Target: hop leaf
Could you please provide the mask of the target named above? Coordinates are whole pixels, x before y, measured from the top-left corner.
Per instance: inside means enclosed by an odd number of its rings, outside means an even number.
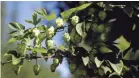
[[[130,44],[130,42],[129,42],[121,35],[121,36],[113,42],[118,43],[113,45],[117,46],[121,51],[127,50],[125,49],[129,48]]]

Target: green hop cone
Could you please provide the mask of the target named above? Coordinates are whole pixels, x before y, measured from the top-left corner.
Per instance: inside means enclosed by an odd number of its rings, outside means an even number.
[[[33,66],[33,70],[35,75],[38,75],[41,69],[40,70],[40,65],[37,64]]]
[[[107,16],[105,11],[100,11],[98,15],[101,20],[104,21],[106,17]]]
[[[55,72],[56,69],[58,65],[54,64],[53,64],[50,66],[51,72]]]
[[[48,49],[54,48],[55,45],[54,40],[47,40],[46,44],[47,43],[46,45]]]
[[[69,33],[64,33],[63,37],[65,42],[69,42],[70,41],[70,37]]]
[[[104,32],[105,28],[104,24],[100,24],[96,29],[96,31],[100,33]]]
[[[34,36],[37,37],[38,37],[39,33],[40,35],[40,30],[39,30],[36,28],[35,27],[32,31]]]
[[[71,21],[72,25],[76,25],[79,21],[79,17],[77,16],[73,16],[71,19]]]
[[[49,27],[46,33],[46,34],[48,38],[54,37],[53,36],[55,32],[55,28],[52,26],[50,27]]]
[[[59,17],[59,19],[58,17],[55,22],[56,24],[57,29],[58,28],[62,27],[64,23],[63,19]]]
[[[76,64],[72,63],[70,65],[69,63],[69,68],[71,73],[74,73],[76,69]]]
[[[54,64],[58,65],[59,63],[59,59],[58,58],[54,58],[53,60],[53,64]]]

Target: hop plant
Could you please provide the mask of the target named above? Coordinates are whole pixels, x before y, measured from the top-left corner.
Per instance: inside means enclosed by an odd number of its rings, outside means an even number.
[[[53,36],[55,32],[55,29],[52,25],[49,29],[48,27],[47,36],[48,38],[49,36],[49,38]]]
[[[69,42],[70,41],[70,37],[69,33],[64,33],[63,37],[65,42]]]
[[[40,35],[40,30],[36,28],[35,27],[32,31],[34,36],[38,37],[39,33]]]
[[[74,25],[76,25],[79,21],[79,17],[77,16],[73,16],[71,19],[71,23]]]
[[[54,47],[55,45],[54,40],[47,40],[47,44],[46,45],[48,49],[50,49]]]
[[[62,17],[61,19],[60,17],[56,19],[55,24],[56,22],[56,27],[58,28],[62,27],[64,23]]]
[[[40,67],[41,66],[37,64],[33,66],[33,68],[35,75],[38,75],[41,70]]]

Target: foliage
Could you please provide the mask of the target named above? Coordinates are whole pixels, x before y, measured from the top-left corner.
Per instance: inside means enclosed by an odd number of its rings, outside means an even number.
[[[11,36],[12,36],[8,43],[12,43],[18,41],[19,43],[16,49],[17,50],[11,50],[6,53],[3,58],[4,60],[3,64],[7,63],[11,63],[12,65],[17,66],[16,74],[20,74],[19,73],[22,68],[25,59],[26,60],[31,60],[35,59],[37,62],[39,58],[43,58],[47,61],[48,58],[53,58],[53,63],[50,67],[51,71],[55,72],[56,68],[62,63],[63,59],[63,57],[66,57],[69,64],[69,68],[71,73],[78,75],[78,77],[94,77],[92,76],[98,77],[96,76],[103,77],[110,77],[110,78],[114,76],[127,78],[129,72],[132,76],[130,77],[139,77],[138,74],[134,74],[133,70],[137,73],[139,73],[139,61],[137,60],[132,60],[128,57],[130,52],[131,54],[133,50],[130,48],[134,48],[132,41],[127,40],[125,34],[123,33],[119,36],[114,39],[110,38],[116,35],[112,35],[115,24],[119,21],[119,19],[116,15],[114,16],[108,16],[113,14],[116,8],[120,9],[120,11],[124,12],[128,18],[137,17],[137,12],[139,7],[139,3],[130,2],[130,4],[125,2],[125,3],[118,4],[115,2],[88,2],[86,3],[74,8],[72,8],[61,13],[61,19],[60,17],[56,19],[55,26],[47,25],[39,25],[42,19],[46,19],[48,21],[52,20],[56,18],[56,14],[52,13],[48,16],[47,13],[44,9],[40,9],[40,11],[35,11],[33,15],[32,16],[32,20],[25,20],[26,22],[34,25],[34,27],[33,28],[25,29],[25,26],[19,23],[13,22],[9,23],[9,27],[15,31],[10,32]],[[64,30],[65,28],[69,28],[68,29],[63,36],[63,40],[65,41],[66,45],[63,44],[63,45],[56,47],[55,42],[53,38],[60,30]],[[35,75],[38,75],[41,70],[41,69],[40,65],[36,63],[33,67],[33,72],[34,70]],[[136,27],[137,25],[135,21],[131,30],[136,31]],[[46,46],[45,47],[41,46],[43,41],[45,41]],[[38,15],[42,16],[42,18],[38,18]],[[31,41],[33,41],[33,45],[31,45]],[[137,65],[137,69],[133,68]],[[29,54],[28,51],[32,51]],[[69,23],[65,25],[66,24],[64,22]]]

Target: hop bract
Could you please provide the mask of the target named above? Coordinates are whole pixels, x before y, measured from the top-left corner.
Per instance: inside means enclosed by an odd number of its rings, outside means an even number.
[[[53,48],[55,45],[54,40],[48,40],[46,45],[48,49]]]
[[[70,37],[69,33],[64,33],[64,37],[63,35],[64,39],[65,40],[63,41],[68,42],[70,41]]]
[[[60,17],[56,19],[55,24],[56,22],[56,27],[58,28],[62,27],[64,23],[62,17],[61,19]]]
[[[32,31],[34,35],[34,36],[38,37],[39,33],[40,35],[40,30],[39,30],[36,28],[35,27]]]
[[[53,36],[55,32],[55,28],[52,26],[48,29],[47,34],[48,35],[46,36],[51,37]]]
[[[73,16],[71,19],[71,23],[74,25],[76,25],[79,21],[79,17],[77,16]]]

